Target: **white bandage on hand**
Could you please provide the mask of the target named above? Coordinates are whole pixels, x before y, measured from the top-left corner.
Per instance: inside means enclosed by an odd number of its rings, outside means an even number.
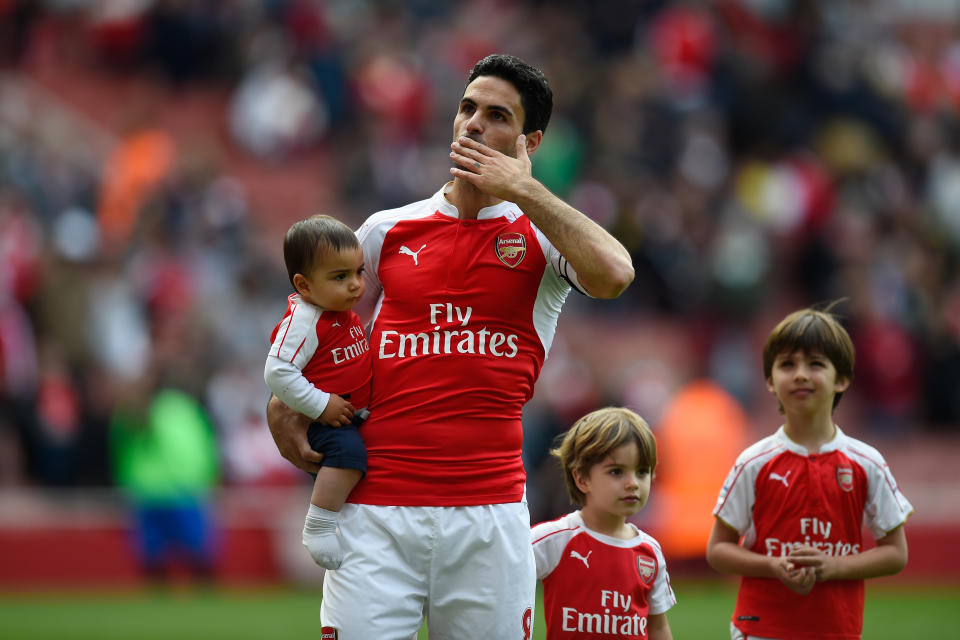
[[[339,513],[327,510],[311,504],[306,517],[303,532],[302,541],[317,565],[329,570],[337,570],[343,562],[344,552],[340,540],[337,527]]]

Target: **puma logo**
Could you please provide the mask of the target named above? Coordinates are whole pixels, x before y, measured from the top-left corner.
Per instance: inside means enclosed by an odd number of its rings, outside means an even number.
[[[792,470],[788,470],[785,475],[781,475],[774,472],[770,472],[769,478],[777,481],[782,482],[785,487],[789,487],[788,480],[790,474]]]
[[[589,568],[589,564],[588,560],[590,555],[592,554],[592,550],[588,552],[586,556],[581,555],[580,553],[574,550],[571,550],[570,557],[575,558],[580,560],[584,563],[587,568]]]
[[[399,248],[398,254],[407,255],[412,257],[415,265],[418,266],[418,254],[425,248],[426,244],[424,244],[415,252],[408,248],[407,246],[403,245]]]

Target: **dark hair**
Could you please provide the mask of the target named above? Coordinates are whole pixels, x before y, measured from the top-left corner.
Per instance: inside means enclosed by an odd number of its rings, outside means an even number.
[[[551,116],[553,104],[552,90],[543,72],[512,55],[502,54],[493,54],[482,59],[476,63],[469,74],[466,87],[479,76],[492,76],[505,80],[514,86],[520,95],[525,115],[522,132],[526,134],[538,130],[545,132]]]
[[[629,442],[637,442],[640,453],[640,466],[653,474],[657,464],[656,440],[646,421],[630,409],[619,407],[606,407],[583,416],[565,433],[558,436],[559,444],[549,452],[560,462],[571,501],[580,506],[585,504],[585,496],[577,485],[574,471],[586,476],[593,466],[603,461],[612,451]]]
[[[315,215],[293,224],[286,233],[283,244],[283,255],[289,278],[292,286],[294,277],[298,273],[305,275],[310,271],[321,252],[339,252],[345,249],[359,248],[359,242],[355,234],[347,225],[327,215]]]
[[[811,308],[801,309],[786,316],[774,329],[768,337],[763,350],[763,370],[765,379],[770,379],[774,362],[778,355],[799,350],[809,354],[813,352],[822,353],[835,367],[838,379],[844,378],[852,382],[855,362],[855,348],[847,331],[830,311],[836,304],[835,302],[822,311]],[[833,405],[835,409],[843,393],[835,394]]]

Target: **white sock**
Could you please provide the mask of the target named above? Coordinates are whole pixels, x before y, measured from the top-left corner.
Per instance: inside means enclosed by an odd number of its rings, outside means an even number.
[[[339,538],[337,525],[339,516],[338,512],[327,510],[311,504],[306,516],[302,539],[303,543],[316,563],[323,568],[333,570],[337,569],[342,565],[344,553]]]

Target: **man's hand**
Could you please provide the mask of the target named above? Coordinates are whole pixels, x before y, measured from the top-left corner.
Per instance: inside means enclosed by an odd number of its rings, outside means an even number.
[[[267,408],[267,420],[272,436],[281,455],[300,469],[310,473],[315,473],[319,470],[323,455],[315,451],[310,447],[307,437],[307,428],[311,422],[308,417],[290,408],[272,395]]]
[[[335,427],[345,426],[351,423],[354,413],[354,408],[351,403],[334,393],[330,393],[329,399],[324,410],[316,420],[323,424]]]

